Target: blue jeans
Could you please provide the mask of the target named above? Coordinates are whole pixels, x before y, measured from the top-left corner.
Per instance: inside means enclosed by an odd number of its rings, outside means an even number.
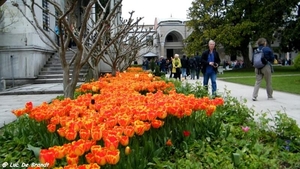
[[[181,68],[181,72],[183,77],[186,77],[187,75],[187,69],[185,68]]]
[[[216,93],[217,87],[216,80],[217,76],[216,72],[212,71],[213,72],[205,72],[203,80],[203,84],[208,91],[208,83],[209,79],[211,80],[212,88],[212,95],[215,95]]]

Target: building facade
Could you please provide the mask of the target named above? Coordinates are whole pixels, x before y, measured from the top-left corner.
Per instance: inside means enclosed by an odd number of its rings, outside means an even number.
[[[36,77],[43,66],[49,57],[56,52],[44,43],[41,39],[44,37],[40,37],[33,26],[29,22],[33,22],[33,17],[30,11],[24,10],[25,15],[29,20],[29,21],[21,14],[17,8],[12,5],[12,1],[8,0],[3,7],[5,8],[4,13],[5,17],[1,23],[1,27],[4,28],[0,34],[1,38],[0,45],[0,78],[11,79],[30,79]],[[38,22],[43,23],[44,28],[50,37],[55,38],[55,34],[47,29],[47,26],[54,28],[55,24],[55,18],[38,8],[36,8],[36,18]],[[49,5],[48,1],[42,0],[37,2],[41,6],[49,10],[54,11],[54,7]],[[19,3],[19,8],[23,9],[27,8],[21,3]],[[17,21],[11,24],[12,19],[13,20]],[[59,2],[63,5],[63,2]]]

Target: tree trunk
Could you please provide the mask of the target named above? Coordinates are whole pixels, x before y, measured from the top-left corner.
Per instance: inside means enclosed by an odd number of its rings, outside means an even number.
[[[251,68],[252,66],[251,62],[249,58],[249,51],[247,47],[245,47],[241,49],[242,57],[243,55],[244,66],[247,68]]]
[[[99,80],[97,79],[101,76],[99,76],[98,66],[97,65],[93,65],[92,69],[93,79],[95,80]]]
[[[67,98],[71,98],[72,100],[73,96],[72,98],[72,93],[70,87],[70,72],[69,65],[65,65],[67,66],[62,66],[63,68],[63,83],[64,97]]]
[[[80,62],[82,54],[82,52],[77,52],[77,55],[73,64],[74,64],[74,68],[72,72],[71,79],[70,78],[70,67],[68,63],[64,66],[63,64],[63,81],[64,97],[67,98],[73,99],[76,87],[78,81],[79,75],[81,68]],[[63,58],[65,57],[60,56]]]
[[[115,64],[113,64],[112,67],[112,76],[116,76],[117,69],[117,65]]]

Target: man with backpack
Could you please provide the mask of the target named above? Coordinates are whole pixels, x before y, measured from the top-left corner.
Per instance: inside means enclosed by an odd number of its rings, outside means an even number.
[[[273,68],[272,63],[274,62],[274,58],[273,51],[267,46],[267,42],[265,38],[259,38],[257,42],[258,46],[257,50],[254,53],[252,59],[252,64],[255,68],[256,80],[253,93],[252,98],[253,101],[257,101],[258,93],[262,79],[265,78],[266,84],[267,96],[269,100],[273,100],[272,78]]]

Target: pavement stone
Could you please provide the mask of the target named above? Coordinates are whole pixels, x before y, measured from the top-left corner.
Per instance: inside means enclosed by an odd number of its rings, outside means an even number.
[[[57,94],[44,94],[34,95],[30,94],[32,95],[0,95],[0,108],[1,106],[0,113],[0,128],[4,126],[4,124],[7,124],[12,122],[17,119],[15,115],[12,112],[12,110],[23,108],[25,107],[26,102],[27,102],[31,101],[33,104],[33,106],[37,106],[44,102],[49,102],[53,99],[56,98]]]
[[[226,92],[230,91],[230,95],[242,101],[242,100],[246,99],[248,101],[245,103],[249,108],[253,108],[258,115],[266,112],[268,113],[267,117],[275,117],[276,112],[280,111],[286,113],[290,117],[295,120],[300,127],[300,95],[285,93],[286,92],[273,91],[274,100],[268,100],[267,95],[266,89],[260,87],[259,91],[257,101],[252,101],[252,93],[255,85],[251,86],[244,85],[228,82],[223,81],[217,79],[217,87],[218,91],[222,96]],[[201,83],[202,79],[198,80],[188,80],[189,83],[194,83],[197,81]],[[210,83],[209,85],[209,91],[210,89]]]

